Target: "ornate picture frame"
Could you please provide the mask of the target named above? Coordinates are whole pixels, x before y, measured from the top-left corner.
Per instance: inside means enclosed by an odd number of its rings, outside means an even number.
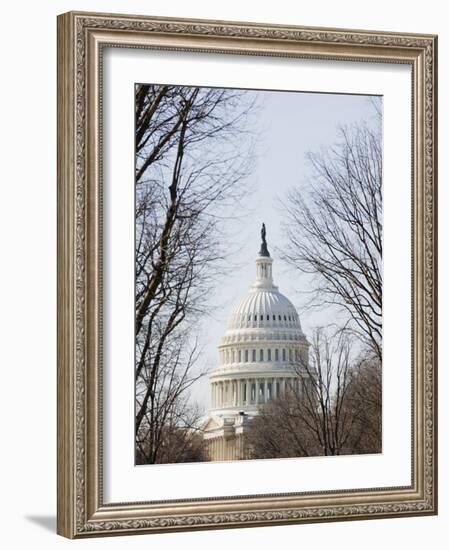
[[[58,493],[57,533],[70,538],[158,532],[257,526],[327,521],[430,515],[437,513],[437,251],[437,36],[429,35],[164,18],[123,15],[69,12],[58,17]],[[412,257],[411,443],[411,485],[402,486],[236,496],[229,495],[203,498],[154,500],[150,491],[145,502],[104,502],[103,457],[103,317],[102,118],[102,58],[105,48],[180,51],[319,60],[395,64],[405,65],[411,68],[412,178]]]

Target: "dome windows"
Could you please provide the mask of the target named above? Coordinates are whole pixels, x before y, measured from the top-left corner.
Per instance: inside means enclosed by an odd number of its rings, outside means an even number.
[[[307,351],[300,349],[295,346],[282,348],[269,348],[269,340],[264,347],[258,347],[247,349],[237,347],[220,350],[220,360],[223,365],[234,364],[264,362],[285,362],[296,363],[307,360]]]

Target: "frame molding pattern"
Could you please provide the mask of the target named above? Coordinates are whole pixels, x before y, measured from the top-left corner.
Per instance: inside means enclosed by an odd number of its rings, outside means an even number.
[[[58,17],[58,382],[58,533],[71,538],[96,535],[216,528],[432,514],[437,512],[436,433],[436,145],[436,36],[376,32],[187,20],[70,12]],[[92,152],[92,125],[95,120],[101,126],[98,110],[91,106],[93,89],[99,105],[99,87],[92,87],[92,61],[96,61],[95,70],[101,65],[101,33],[106,34],[103,43],[109,46],[186,50],[251,55],[264,55],[367,62],[409,63],[413,70],[414,132],[413,164],[415,200],[423,206],[412,204],[416,225],[413,249],[414,287],[418,294],[413,309],[423,317],[413,336],[414,380],[412,487],[301,494],[267,495],[150,503],[102,504],[101,417],[101,323],[99,291],[101,280],[98,214],[88,202],[94,195],[97,207],[101,202],[101,184],[97,180],[101,163],[96,151]],[[166,44],[151,43],[151,35],[164,37]],[[94,52],[90,41],[96,32],[99,46]],[[422,116],[421,129],[417,114]],[[211,38],[217,42],[211,49]]]

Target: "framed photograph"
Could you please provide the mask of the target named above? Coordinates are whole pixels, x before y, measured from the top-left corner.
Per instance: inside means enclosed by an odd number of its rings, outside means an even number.
[[[437,348],[436,273],[436,36],[427,35],[71,12],[58,17],[58,533],[71,538],[112,535],[437,514],[436,357]]]

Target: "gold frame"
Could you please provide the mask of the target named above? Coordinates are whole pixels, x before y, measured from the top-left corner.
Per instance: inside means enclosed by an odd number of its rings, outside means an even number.
[[[58,512],[57,529],[59,534],[72,538],[109,535],[215,528],[243,527],[294,523],[437,514],[436,370],[437,331],[436,272],[437,245],[436,234],[436,65],[437,37],[429,35],[298,27],[245,23],[70,12],[58,17]],[[101,349],[101,153],[100,130],[101,54],[103,46],[184,50],[194,51],[409,64],[412,69],[413,236],[412,253],[413,294],[412,377],[412,485],[405,487],[365,489],[294,494],[245,496],[157,502],[104,504],[102,498],[101,387],[102,354]]]

